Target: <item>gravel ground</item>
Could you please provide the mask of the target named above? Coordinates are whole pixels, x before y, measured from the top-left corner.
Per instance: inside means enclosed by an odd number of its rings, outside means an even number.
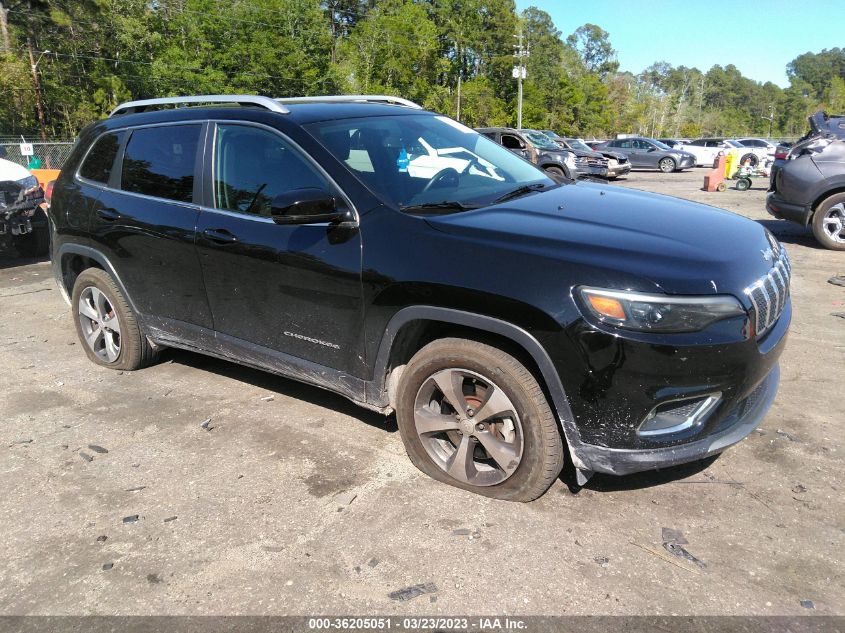
[[[845,536],[842,381],[845,329],[845,289],[826,282],[832,275],[845,273],[845,254],[822,250],[801,227],[767,219],[762,180],[749,192],[699,192],[705,169],[676,174],[637,171],[617,184],[710,203],[762,222],[786,244],[793,262],[794,321],[782,363],[782,390],[759,430],[719,458],[661,472],[618,478],[597,476],[576,493],[562,480],[536,503],[516,504],[491,500],[436,483],[419,473],[406,458],[394,421],[355,407],[340,397],[267,374],[189,353],[168,352],[162,364],[135,373],[109,371],[90,364],[77,341],[69,312],[52,283],[47,262],[0,261],[0,362],[7,380],[0,396],[0,559],[0,614],[514,614],[708,614],[763,615],[844,614],[843,559]],[[688,543],[683,546],[701,565],[667,553],[664,528],[679,531]],[[420,591],[391,594],[417,584]]]

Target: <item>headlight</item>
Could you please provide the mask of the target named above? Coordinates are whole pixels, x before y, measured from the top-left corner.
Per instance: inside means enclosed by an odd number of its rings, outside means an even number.
[[[39,184],[37,178],[31,175],[24,178],[16,181],[16,183],[21,189],[21,190],[25,195],[33,191],[38,188]]]
[[[640,331],[667,332],[691,332],[698,331],[717,321],[736,316],[745,316],[746,312],[736,298],[726,295],[719,295],[704,297],[678,297],[667,295],[655,295],[616,290],[583,287],[578,290],[583,308],[600,321],[617,327]]]

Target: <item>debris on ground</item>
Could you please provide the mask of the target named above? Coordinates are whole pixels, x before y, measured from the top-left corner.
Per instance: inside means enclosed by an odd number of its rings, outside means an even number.
[[[777,429],[776,433],[781,436],[787,438],[789,441],[796,442],[798,441],[795,437],[785,431],[781,430],[782,429]]]
[[[109,451],[105,448],[98,445],[92,444],[88,444],[88,448],[96,453],[101,454],[107,454]]]
[[[368,562],[367,564],[370,568],[374,568],[378,565],[380,561],[379,560],[375,558],[371,558]]]
[[[631,541],[631,544],[642,549],[651,554],[663,560],[695,574],[700,574],[701,572],[699,568],[684,558],[677,557],[670,554],[663,550],[647,544],[643,544]]]
[[[107,571],[112,569],[114,565],[113,563],[106,563],[102,565],[102,569],[103,571]]]
[[[177,520],[178,517],[174,515],[175,516],[168,517],[163,520],[164,524],[165,523],[171,522]]]
[[[836,275],[828,279],[828,283],[835,285],[841,286],[845,287],[845,274],[839,274],[841,275]]]
[[[142,485],[134,487],[124,490],[127,492],[137,492],[142,490],[146,488],[146,486]]]
[[[602,567],[604,568],[608,566],[609,564],[609,558],[607,557],[594,557],[594,561]]]
[[[101,543],[105,542],[106,541],[108,537],[105,535],[100,535],[102,536],[98,536],[96,540]]]
[[[274,396],[273,395],[270,395],[262,397],[261,396],[260,400],[265,402],[269,402],[274,400]]]
[[[662,527],[662,539],[664,543],[674,543],[680,545],[690,544],[689,542],[683,535],[680,530],[677,530],[672,528]]]
[[[33,442],[34,440],[30,438],[26,439],[23,439],[17,440],[12,443],[12,445],[20,445],[29,444]]]
[[[663,547],[667,552],[684,559],[688,560],[701,568],[705,568],[706,564],[702,561],[688,552],[684,547],[678,544],[670,542],[664,542]]]
[[[798,494],[807,492],[807,488],[801,484],[798,484],[792,488],[792,492],[796,493]]]
[[[438,590],[434,583],[422,583],[403,588],[389,593],[388,596],[391,600],[400,601],[407,601],[426,594],[436,593]]]
[[[87,462],[92,462],[94,458],[90,455],[84,452],[80,452],[79,455],[81,458]]]
[[[471,534],[473,532],[468,528],[460,528],[453,530],[451,533],[452,536],[467,536]]]
[[[210,425],[212,418],[206,418],[200,425],[204,430],[209,431],[216,427],[214,427]]]
[[[803,608],[810,609],[815,609],[814,602],[811,600],[802,600],[801,599],[800,604]]]
[[[831,313],[831,317],[832,316],[845,319],[845,312],[834,312],[836,313]]]
[[[344,492],[339,494],[334,497],[334,501],[341,506],[347,506],[351,504],[357,497],[357,493],[351,492]]]
[[[137,522],[139,519],[139,515],[135,515],[128,516],[123,518],[122,522],[125,524],[129,524]]]

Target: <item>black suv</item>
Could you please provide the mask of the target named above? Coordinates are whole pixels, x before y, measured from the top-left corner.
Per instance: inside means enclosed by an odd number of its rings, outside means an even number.
[[[525,501],[541,495],[560,474],[567,450],[581,484],[595,471],[622,474],[691,461],[720,452],[748,435],[769,408],[778,387],[778,363],[790,320],[789,261],[783,248],[761,225],[712,207],[595,183],[557,183],[536,167],[463,125],[398,98],[357,96],[287,99],[232,95],[172,98],[124,104],[109,118],[86,127],[55,186],[50,211],[54,271],[59,287],[68,298],[82,346],[93,363],[130,371],[153,362],[163,346],[194,350],[330,389],[365,407],[395,416],[410,459],[424,472],[441,481],[496,498]],[[154,110],[154,106],[188,103],[195,106]]]
[[[845,115],[829,115],[823,112],[818,112],[809,117],[811,131],[792,146],[785,155],[780,147],[773,164],[766,210],[774,217],[792,221],[806,226],[812,224],[813,233],[821,245],[832,250],[845,250]]]

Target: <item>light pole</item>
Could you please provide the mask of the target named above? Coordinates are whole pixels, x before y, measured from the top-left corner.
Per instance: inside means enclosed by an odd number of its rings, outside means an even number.
[[[513,47],[517,50],[513,57],[517,58],[517,65],[513,67],[512,76],[517,79],[518,85],[517,129],[522,129],[523,81],[527,76],[524,60],[529,54],[523,44],[523,33],[521,29],[515,37],[518,39],[518,44]]]
[[[36,61],[34,58],[31,40],[27,37],[27,45],[31,71],[36,95],[36,107],[39,123],[42,142],[47,140],[46,125],[43,100],[42,88],[38,74],[37,67],[44,55],[48,54],[52,51],[46,50],[42,52]]]

